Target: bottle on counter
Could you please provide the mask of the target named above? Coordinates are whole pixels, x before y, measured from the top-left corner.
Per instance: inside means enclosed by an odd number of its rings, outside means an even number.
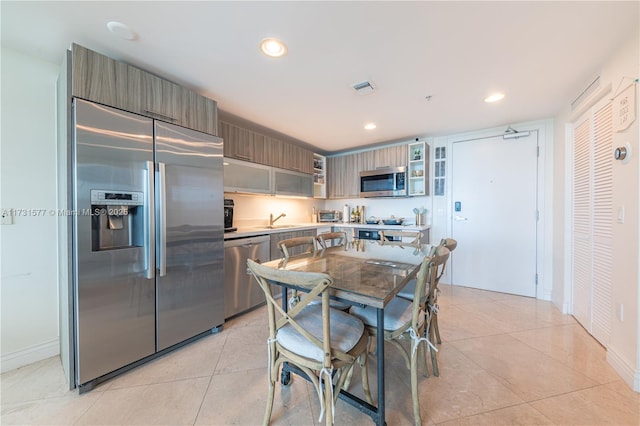
[[[365,210],[365,206],[361,206],[360,208],[359,217],[359,223],[363,224],[366,223],[366,217]]]

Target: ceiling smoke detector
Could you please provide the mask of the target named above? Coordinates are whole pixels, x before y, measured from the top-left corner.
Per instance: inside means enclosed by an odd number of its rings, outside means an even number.
[[[352,87],[355,91],[357,95],[363,95],[371,93],[374,91],[374,87],[372,83],[368,81],[364,81],[364,82],[357,83],[352,85]]]

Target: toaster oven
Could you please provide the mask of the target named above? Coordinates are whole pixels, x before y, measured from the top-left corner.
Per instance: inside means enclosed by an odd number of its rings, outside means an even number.
[[[317,218],[318,222],[340,222],[342,219],[342,212],[333,210],[319,210],[317,214]]]

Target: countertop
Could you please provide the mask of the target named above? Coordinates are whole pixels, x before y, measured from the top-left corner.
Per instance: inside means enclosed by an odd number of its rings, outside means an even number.
[[[402,225],[375,225],[355,223],[327,222],[322,222],[318,223],[303,223],[292,225],[278,225],[274,228],[267,228],[266,225],[248,226],[245,225],[237,227],[237,231],[231,232],[227,232],[223,235],[225,240],[230,239],[241,238],[262,235],[267,235],[277,233],[321,228],[334,227],[342,228],[375,229],[379,230],[386,229],[391,229],[411,231],[420,231],[429,230],[430,226],[426,225],[416,226],[412,224]]]

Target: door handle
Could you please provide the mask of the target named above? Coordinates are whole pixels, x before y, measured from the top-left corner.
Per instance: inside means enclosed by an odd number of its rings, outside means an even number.
[[[157,189],[158,211],[158,236],[156,254],[156,261],[160,278],[166,275],[166,182],[165,163],[158,162],[158,184],[156,188]]]
[[[468,219],[467,217],[463,217],[458,215],[455,215],[454,218],[455,221],[467,221]]]
[[[146,249],[146,265],[145,278],[150,279],[155,278],[155,261],[156,255],[155,250],[156,246],[155,237],[155,214],[154,210],[155,200],[154,177],[155,167],[153,161],[146,161],[146,174],[147,192],[145,210],[145,219],[146,223],[144,229],[144,242]]]

